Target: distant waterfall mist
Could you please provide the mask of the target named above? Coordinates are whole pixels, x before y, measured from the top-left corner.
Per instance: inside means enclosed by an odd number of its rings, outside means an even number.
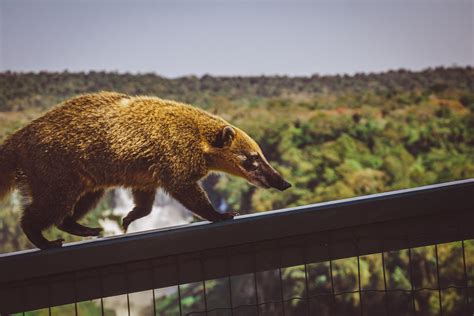
[[[157,190],[153,207],[151,214],[137,220],[130,225],[127,232],[135,232],[149,230],[166,227],[187,224],[193,219],[192,213],[187,210],[178,202],[163,191],[161,190]],[[114,191],[114,206],[111,213],[122,218],[128,214],[133,209],[134,205],[131,190],[120,188]],[[105,230],[107,235],[115,235],[123,233],[118,223],[111,220],[104,220],[101,223]]]

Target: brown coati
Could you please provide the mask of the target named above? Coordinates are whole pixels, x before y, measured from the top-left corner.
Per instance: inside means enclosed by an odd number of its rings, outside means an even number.
[[[198,182],[211,171],[223,171],[246,179],[251,183],[260,187],[284,190],[291,186],[269,165],[257,143],[244,132],[221,118],[189,105],[152,97],[134,97],[118,93],[103,92],[95,94],[83,95],[64,102],[9,137],[0,148],[0,198],[17,185],[21,193],[29,197],[30,203],[25,207],[21,223],[24,232],[32,243],[42,249],[62,246],[62,240],[47,241],[41,232],[52,225],[66,232],[80,236],[95,236],[101,234],[101,228],[89,228],[76,222],[96,205],[106,188],[120,186],[132,188],[135,207],[123,220],[124,231],[135,220],[149,214],[152,208],[156,189],[162,188],[191,211],[210,221],[219,221],[233,218],[233,213],[221,214],[215,210]]]

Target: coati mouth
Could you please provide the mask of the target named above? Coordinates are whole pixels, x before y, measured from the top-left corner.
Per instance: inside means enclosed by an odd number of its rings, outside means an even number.
[[[262,181],[261,179],[252,179],[250,182],[256,186],[262,188],[267,189],[271,187],[266,181]]]

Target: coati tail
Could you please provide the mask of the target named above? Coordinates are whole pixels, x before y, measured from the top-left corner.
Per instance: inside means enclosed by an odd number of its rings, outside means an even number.
[[[0,200],[13,188],[15,175],[15,171],[16,167],[14,154],[8,147],[8,143],[0,145]]]

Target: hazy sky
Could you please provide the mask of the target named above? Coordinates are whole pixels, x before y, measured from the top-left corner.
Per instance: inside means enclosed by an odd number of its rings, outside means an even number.
[[[0,70],[29,71],[49,70],[54,71],[77,71],[104,70],[124,72],[153,72],[170,77],[192,74],[235,75],[283,74],[300,75],[369,72],[403,68],[416,70],[439,65],[474,65],[474,0],[424,0],[285,1],[268,0],[246,1],[144,1],[84,0],[80,1],[0,0]]]

